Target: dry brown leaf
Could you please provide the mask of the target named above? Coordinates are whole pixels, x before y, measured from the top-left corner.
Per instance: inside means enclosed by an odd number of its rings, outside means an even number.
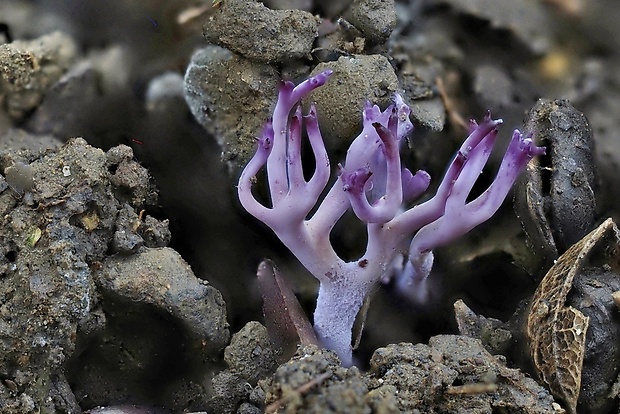
[[[543,279],[535,292],[527,319],[526,332],[532,357],[538,373],[549,387],[554,396],[565,401],[568,413],[575,413],[581,385],[581,374],[585,348],[586,334],[590,320],[577,309],[566,305],[566,297],[571,289],[574,278],[599,241],[610,235],[614,237],[617,245],[618,231],[612,219],[607,219],[604,223],[566,251],[557,261]]]
[[[263,300],[263,311],[265,319],[265,324],[272,342],[283,350],[283,359],[287,361],[295,352],[298,344],[306,345],[311,344],[318,345],[319,343],[311,324],[298,301],[291,288],[272,261],[265,259],[259,264],[257,272],[258,284]]]

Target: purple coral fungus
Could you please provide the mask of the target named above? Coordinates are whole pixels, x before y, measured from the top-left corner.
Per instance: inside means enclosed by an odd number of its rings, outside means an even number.
[[[489,112],[480,124],[472,121],[470,134],[452,160],[434,197],[407,210],[404,206],[425,192],[430,182],[430,177],[424,170],[413,173],[401,165],[399,150],[401,140],[414,129],[409,119],[410,110],[399,95],[395,95],[393,104],[382,112],[378,106],[367,103],[362,113],[364,127],[348,149],[344,164],[339,165],[340,174],[323,200],[319,199],[329,180],[331,170],[330,162],[320,133],[315,106],[311,106],[308,115],[302,118],[300,101],[316,88],[325,84],[333,71],[328,70],[309,78],[297,86],[288,81],[282,84],[272,118],[265,126],[258,140],[258,149],[241,174],[238,186],[239,201],[247,211],[270,227],[302,264],[320,283],[314,319],[314,330],[324,346],[335,351],[346,366],[352,363],[351,341],[353,324],[365,298],[372,288],[389,270],[391,264],[409,242],[408,262],[399,278],[399,284],[417,286],[421,289],[432,268],[432,249],[450,242],[491,217],[500,206],[523,167],[533,156],[544,153],[544,149],[535,145],[531,138],[516,130],[493,183],[477,199],[467,202],[467,197],[487,161],[494,144],[501,120],[492,120]],[[329,232],[349,208],[366,225],[368,238],[365,254],[356,260],[348,262],[339,257],[330,243]],[[271,203],[270,207],[261,204],[252,193],[253,180],[265,163]],[[301,160],[302,128],[303,124],[315,158],[315,170],[309,181],[304,178]]]

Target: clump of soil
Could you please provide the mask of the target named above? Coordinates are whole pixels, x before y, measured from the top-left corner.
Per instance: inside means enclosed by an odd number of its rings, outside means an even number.
[[[195,277],[188,265],[172,249],[165,247],[171,239],[167,220],[159,221],[148,213],[157,210],[157,194],[147,170],[134,161],[132,149],[122,145],[106,152],[92,147],[82,138],[74,138],[53,151],[1,150],[0,169],[5,171],[0,194],[0,207],[3,232],[0,239],[3,260],[0,266],[0,364],[3,380],[0,384],[0,404],[6,413],[47,412],[78,412],[82,409],[129,399],[137,403],[142,399],[175,409],[183,409],[198,396],[183,393],[188,384],[179,382],[179,372],[170,372],[169,365],[175,362],[192,368],[198,377],[208,375],[213,360],[229,340],[224,303],[218,291]],[[173,332],[185,339],[183,347],[169,335]],[[155,389],[148,381],[154,375],[162,379]],[[161,349],[174,349],[164,354]]]
[[[479,340],[463,336],[444,335],[431,338],[428,344],[396,344],[376,350],[370,362],[369,373],[362,373],[355,367],[347,369],[342,367],[333,353],[319,350],[312,346],[301,348],[292,360],[278,368],[271,379],[261,382],[261,387],[266,391],[267,412],[275,412],[276,408],[286,413],[313,413],[378,412],[385,413],[418,412],[464,413],[495,412],[560,413],[564,412],[545,389],[516,369],[507,368],[503,359],[487,352]]]

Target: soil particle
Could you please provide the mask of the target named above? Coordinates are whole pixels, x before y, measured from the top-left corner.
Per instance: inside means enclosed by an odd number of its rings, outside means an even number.
[[[218,413],[251,412],[259,409],[253,402],[261,406],[264,399],[264,394],[256,395],[260,388],[256,387],[258,379],[270,376],[277,367],[276,358],[276,352],[270,341],[266,328],[258,322],[252,321],[245,325],[240,331],[233,335],[230,343],[224,351],[224,360],[229,365],[227,369],[217,374],[213,380],[213,396],[208,404],[211,410]]]
[[[172,235],[168,226],[170,221],[167,219],[161,221],[147,214],[143,221],[139,222],[138,232],[144,241],[145,246],[153,248],[156,247],[165,247],[170,243]]]
[[[237,412],[238,408],[243,401],[248,399],[253,387],[240,374],[233,371],[225,370],[220,372],[213,377],[212,389],[212,396],[208,403],[209,411],[225,414],[231,414]]]
[[[217,46],[209,46],[198,51],[193,55],[185,75],[185,99],[193,115],[206,130],[217,139],[223,150],[222,159],[243,165],[255,151],[255,138],[268,118],[270,110],[275,103],[278,77],[274,69],[268,65],[252,62],[225,49]]]
[[[312,72],[313,75],[331,68],[334,72],[330,79],[328,88],[319,88],[313,91],[307,99],[308,102],[315,102],[323,136],[328,148],[343,148],[350,143],[361,129],[362,121],[362,109],[366,101],[384,108],[391,104],[394,94],[398,89],[398,80],[394,71],[387,58],[381,55],[357,55],[340,57],[337,61],[318,64]]]
[[[313,44],[318,34],[318,20],[310,13],[299,10],[270,10],[261,3],[253,0],[227,0],[222,2],[218,10],[203,27],[205,37],[208,42],[218,44],[257,62],[274,63],[280,63],[301,58],[308,58]]]
[[[386,42],[396,25],[396,14],[393,0],[354,0],[351,4],[346,15],[349,22],[362,32],[367,41],[373,44],[382,44]]]
[[[234,335],[231,340],[230,345],[226,347],[224,354],[224,359],[230,369],[236,371],[254,385],[260,379],[270,374],[276,367],[276,355],[271,344],[266,328],[258,322],[252,321],[245,325],[243,329]]]
[[[270,379],[260,382],[260,386],[266,391],[266,406],[273,404],[273,408],[284,406],[280,412],[287,413],[360,413],[368,410],[364,401],[364,395],[368,393],[368,389],[359,370],[355,367],[347,369],[342,367],[339,360],[333,352],[319,349],[312,345],[300,347],[294,358],[279,367]],[[322,378],[323,375],[328,377],[308,390],[308,384],[313,384],[317,378]]]
[[[228,326],[226,319],[224,304],[221,295],[205,281],[196,278],[188,265],[173,249],[165,248],[143,249],[136,254],[127,257],[119,255],[113,256],[103,261],[100,270],[94,275],[98,288],[106,295],[112,295],[134,303],[147,304],[165,312],[181,324],[187,332],[195,336],[195,340],[202,342],[202,350],[206,356],[218,352],[228,341]]]
[[[95,104],[100,97],[99,84],[99,74],[88,61],[72,67],[59,79],[53,84],[45,94],[45,98],[29,119],[26,127],[30,132],[41,134],[49,134],[60,137],[77,136],[87,131],[83,121],[84,114],[81,108]]]
[[[116,197],[120,200],[128,203],[135,208],[139,209],[146,204],[155,204],[158,196],[150,184],[150,177],[147,170],[142,167],[135,161],[128,157],[110,167],[114,171],[110,177],[110,181]],[[130,150],[129,146],[124,148]]]
[[[144,241],[142,237],[136,231],[140,224],[140,220],[138,214],[126,203],[119,212],[114,237],[112,244],[112,251],[115,253],[129,254],[134,253],[143,245]]]
[[[484,317],[476,314],[460,299],[454,303],[455,317],[458,326],[459,334],[478,339],[479,339],[487,351],[493,354],[501,354],[506,355],[512,343],[513,337],[511,332],[505,327],[503,322],[497,319]]]
[[[6,104],[9,115],[14,119],[19,120],[38,105],[49,88],[65,73],[76,57],[77,48],[72,38],[58,31],[31,41],[14,41],[13,43],[0,45],[0,94],[6,93]]]
[[[503,68],[491,65],[481,65],[475,69],[475,78],[473,82],[473,88],[480,102],[481,106],[488,108],[493,108],[494,113],[501,114],[504,109],[514,105],[514,97],[513,82]]]

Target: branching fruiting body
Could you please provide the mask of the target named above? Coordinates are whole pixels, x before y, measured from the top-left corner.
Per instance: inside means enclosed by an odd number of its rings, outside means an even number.
[[[413,130],[409,117],[410,110],[399,95],[395,95],[393,104],[383,111],[368,103],[362,111],[363,129],[349,147],[344,164],[339,166],[339,176],[325,197],[319,199],[329,180],[331,172],[330,162],[320,133],[315,106],[311,106],[309,114],[302,118],[300,100],[325,83],[333,72],[329,70],[312,77],[295,87],[290,81],[282,84],[272,120],[267,123],[258,140],[258,150],[243,171],[239,180],[238,193],[241,204],[249,213],[269,226],[311,274],[319,280],[320,286],[314,318],[314,328],[323,345],[337,352],[345,366],[352,363],[351,339],[353,323],[365,297],[376,283],[391,269],[393,261],[409,245],[408,259],[397,281],[403,288],[425,289],[424,283],[432,268],[432,250],[453,241],[492,216],[502,203],[523,167],[533,156],[544,153],[544,148],[535,146],[531,138],[516,130],[493,183],[477,198],[468,202],[467,197],[487,161],[494,144],[501,120],[492,120],[489,113],[480,124],[472,121],[470,134],[452,160],[434,197],[407,210],[406,206],[425,192],[430,182],[430,176],[424,171],[412,172],[401,166],[399,149],[401,140]],[[337,255],[330,242],[330,231],[349,208],[367,226],[367,250],[356,260],[347,263]],[[309,180],[305,180],[301,160],[302,128],[304,124],[315,159],[315,171]],[[266,165],[271,206],[265,206],[254,197],[251,188],[257,174]]]

